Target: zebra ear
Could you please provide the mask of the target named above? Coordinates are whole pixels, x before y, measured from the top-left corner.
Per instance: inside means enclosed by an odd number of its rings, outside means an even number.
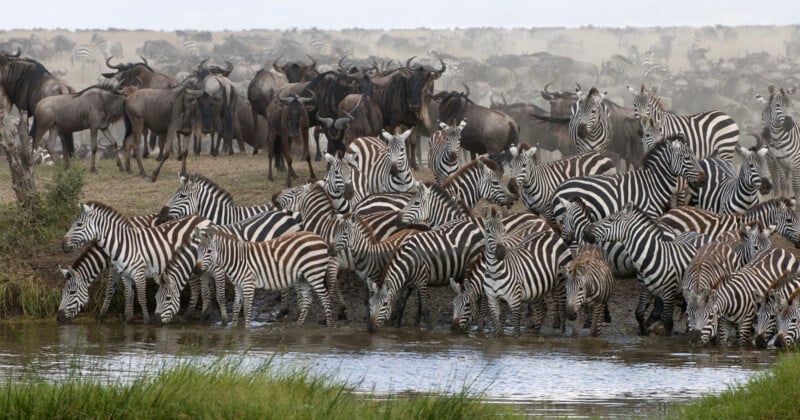
[[[413,128],[411,129],[409,129],[400,134],[399,139],[401,143],[405,143],[411,134]]]
[[[755,98],[759,103],[763,104],[767,104],[768,101],[761,95],[756,93]]]
[[[81,203],[81,205],[82,211],[88,214],[92,214],[93,213],[93,209],[92,206],[90,206],[84,203]]]
[[[58,267],[61,274],[65,279],[69,279],[71,276],[70,270],[68,269],[63,268],[60,264]]]
[[[649,91],[650,95],[652,96],[656,96],[658,91],[658,90],[657,86],[652,86]]]
[[[368,287],[370,292],[374,294],[375,292],[376,294],[378,290],[377,283],[371,280],[367,280]]]
[[[737,145],[735,149],[735,150],[745,158],[751,155],[752,153],[751,151],[746,148],[741,146],[742,145]]]
[[[392,139],[393,136],[387,131],[386,130],[382,130],[381,135],[382,139],[387,142]]]
[[[569,207],[570,203],[571,202],[567,200],[562,197],[558,197],[560,205],[565,208]]]
[[[335,157],[329,153],[325,153],[325,159],[328,163],[332,163],[335,161]]]
[[[441,121],[438,121],[438,126],[439,124],[440,129],[445,130],[446,130],[450,127],[447,124]]]
[[[563,265],[559,266],[559,275],[560,275],[565,278],[569,278],[569,269],[566,265]]]
[[[772,224],[774,225],[770,225],[765,228],[764,229],[762,233],[766,235],[768,237],[772,235],[775,232],[777,225]]]
[[[451,277],[449,280],[450,286],[453,291],[457,294],[461,294],[462,292],[462,288],[460,284],[458,283]]]
[[[517,147],[516,146],[512,146],[508,149],[511,154],[513,158],[515,158],[519,155],[519,151]]]
[[[637,93],[634,88],[633,88],[629,85],[628,84],[627,89],[634,97],[637,96]]]
[[[532,159],[533,159],[538,151],[538,147],[534,146],[532,146],[527,150],[523,152],[526,157]]]
[[[756,152],[759,157],[763,157],[766,156],[769,151],[770,150],[766,147],[763,147],[759,149]]]
[[[795,84],[785,92],[791,95],[792,95],[796,92],[797,88],[797,84]]]
[[[466,119],[462,119],[458,126],[459,130],[463,130],[466,126],[467,125],[467,121]]]

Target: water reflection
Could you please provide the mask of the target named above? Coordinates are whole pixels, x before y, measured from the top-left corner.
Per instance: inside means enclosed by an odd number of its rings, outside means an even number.
[[[221,355],[241,358],[244,366],[255,366],[271,358],[277,366],[288,368],[302,366],[353,385],[358,392],[388,394],[442,390],[459,391],[467,387],[495,402],[512,402],[535,414],[565,416],[645,415],[661,409],[670,401],[690,399],[707,392],[719,391],[735,381],[744,381],[753,371],[768,366],[774,359],[776,353],[751,349],[690,349],[681,338],[613,336],[574,339],[558,335],[526,336],[519,339],[460,335],[441,331],[421,332],[408,328],[398,330],[386,329],[379,334],[371,335],[356,327],[321,328],[274,325],[247,331],[229,328],[173,325],[162,327],[84,324],[58,325],[38,324],[0,326],[0,375],[8,379],[29,372],[56,379],[75,373],[88,377],[128,380],[145,371],[158,370],[182,360],[212,361]]]

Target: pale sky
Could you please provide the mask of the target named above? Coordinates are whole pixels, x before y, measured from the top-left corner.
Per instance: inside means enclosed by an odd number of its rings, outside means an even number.
[[[651,1],[608,0],[583,1],[569,0],[463,0],[459,1],[413,0],[267,0],[191,0],[117,0],[103,1],[67,0],[15,1],[5,1],[0,29],[64,28],[71,29],[104,29],[108,28],[161,30],[170,31],[177,29],[219,30],[316,28],[323,29],[361,28],[368,29],[402,29],[424,27],[438,29],[478,27],[550,27],[555,26],[576,27],[590,25],[602,27],[702,26],[709,25],[787,25],[800,23],[800,2],[787,0],[754,1],[750,0],[673,0]]]

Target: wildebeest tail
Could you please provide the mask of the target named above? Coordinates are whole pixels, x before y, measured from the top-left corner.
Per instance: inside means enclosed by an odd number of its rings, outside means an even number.
[[[75,148],[73,134],[72,132],[62,132],[60,134],[62,138],[62,145],[63,153],[68,156],[73,157],[74,156]]]
[[[127,141],[128,137],[132,135],[132,127],[130,119],[128,113],[127,115],[126,102],[122,100],[122,112],[125,131],[123,138],[123,145]]]

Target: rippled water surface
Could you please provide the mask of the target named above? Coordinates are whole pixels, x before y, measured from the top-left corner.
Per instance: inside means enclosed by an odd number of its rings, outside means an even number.
[[[32,370],[43,376],[57,379],[79,368],[81,375],[101,378],[130,379],[146,369],[155,370],[180,360],[215,359],[220,355],[243,356],[245,366],[258,364],[273,357],[273,364],[289,368],[301,366],[351,384],[358,392],[382,394],[468,389],[482,393],[489,401],[517,404],[530,414],[566,416],[640,416],[660,413],[673,401],[687,401],[704,393],[722,391],[728,384],[745,381],[755,371],[767,368],[774,360],[775,352],[750,349],[691,349],[681,335],[672,338],[617,336],[572,339],[552,333],[541,336],[524,336],[518,339],[455,334],[443,331],[421,332],[411,328],[384,330],[372,335],[349,326],[330,329],[308,325],[302,328],[281,325],[259,326],[248,332],[231,328],[171,325],[164,327],[83,324],[61,325],[35,323],[0,326],[0,375],[8,379]]]

